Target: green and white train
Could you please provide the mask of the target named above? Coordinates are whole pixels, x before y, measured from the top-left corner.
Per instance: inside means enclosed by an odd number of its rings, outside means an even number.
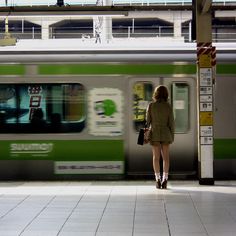
[[[140,176],[149,176],[153,175],[152,164],[152,155],[150,145],[138,146],[137,141],[138,129],[144,125],[146,105],[150,102],[155,86],[162,84],[168,87],[175,118],[176,128],[175,141],[171,148],[170,156],[171,160],[170,178],[197,178],[198,172],[197,117],[196,49],[194,44],[150,49],[126,49],[122,50],[112,49],[64,50],[49,50],[5,49],[0,51],[0,175],[0,179],[52,179],[121,179]],[[214,111],[214,178],[235,178],[236,174],[236,49],[235,44],[216,44],[217,52],[216,82],[214,89],[215,106]],[[36,110],[41,110],[43,121],[38,117],[36,122],[32,122]]]

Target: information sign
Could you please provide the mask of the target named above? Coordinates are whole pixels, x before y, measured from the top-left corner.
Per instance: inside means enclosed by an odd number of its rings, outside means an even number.
[[[200,95],[207,95],[212,94],[212,87],[200,87]]]
[[[213,136],[213,126],[200,126],[200,136],[205,137],[209,136]]]
[[[200,111],[213,111],[213,108],[212,103],[208,102],[210,103],[204,102],[205,103],[201,102],[200,103]]]
[[[212,102],[213,100],[213,96],[211,95],[200,95],[200,102]]]
[[[200,125],[203,126],[212,126],[213,124],[213,112],[200,112]]]
[[[212,145],[213,143],[213,137],[201,137],[200,141],[201,139],[201,145]]]
[[[203,54],[199,55],[199,66],[202,67],[211,67],[211,52],[208,54]]]
[[[212,86],[212,68],[200,68],[200,87],[203,86]]]

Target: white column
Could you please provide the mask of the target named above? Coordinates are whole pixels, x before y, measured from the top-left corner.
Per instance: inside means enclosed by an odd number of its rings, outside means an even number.
[[[196,18],[192,20],[196,20],[196,28],[197,50],[197,62],[198,94],[198,138],[198,145],[199,171],[199,184],[212,185],[214,184],[214,173],[213,169],[214,157],[214,124],[213,120],[214,114],[214,101],[213,96],[215,72],[215,57],[212,61],[213,53],[215,56],[215,48],[213,51],[212,42],[212,18],[211,7],[204,13],[202,9],[207,8],[206,1],[202,0],[197,0],[199,1],[195,1],[194,10],[196,10]],[[210,6],[212,3],[210,1]]]
[[[112,17],[104,17],[104,28],[105,38],[106,42],[109,42],[112,38]],[[104,5],[107,6],[111,6],[112,4],[112,0],[102,0],[104,1]]]
[[[64,19],[62,18],[64,17],[58,17],[58,19],[52,20],[51,20],[48,18],[43,18],[43,17],[40,19],[34,19],[33,17],[31,18],[27,18],[27,21],[34,23],[34,24],[41,25],[41,39],[49,39],[50,37],[49,26],[58,22]]]
[[[42,21],[41,28],[41,38],[44,39],[49,39],[49,25],[50,25],[48,21]]]
[[[103,20],[103,37],[101,37],[105,40],[104,41],[108,43],[112,38],[112,18],[110,17],[104,17]]]
[[[173,19],[174,25],[174,37],[176,38],[180,38],[182,37],[181,32],[182,34],[182,24],[181,26],[182,21],[180,12],[174,12],[173,17],[175,18]]]

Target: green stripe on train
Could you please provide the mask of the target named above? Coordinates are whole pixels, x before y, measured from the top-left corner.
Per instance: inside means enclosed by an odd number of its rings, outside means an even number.
[[[43,160],[66,161],[125,161],[124,146],[124,140],[58,140],[54,141],[42,140],[37,140],[29,141],[23,140],[11,141],[0,141],[1,147],[1,151],[0,160]],[[214,159],[236,159],[236,139],[214,139]]]
[[[236,74],[236,68],[235,64],[218,64],[220,65],[216,65],[216,73],[219,74]]]
[[[59,65],[39,65],[38,69],[38,73],[42,75],[46,75],[79,74],[91,75],[98,74],[113,74],[117,75],[122,74],[142,75],[151,74],[196,74],[196,65],[176,65],[154,64],[76,64],[70,65],[72,64],[63,65],[57,64]]]
[[[12,141],[0,141],[1,145],[1,151],[0,160],[43,160],[66,161],[124,161],[124,144],[123,140],[57,140],[53,141],[47,140],[34,140],[30,141],[22,140]]]
[[[236,139],[214,139],[214,159],[236,159]]]
[[[24,75],[25,73],[25,66],[23,65],[0,65],[0,75]]]
[[[122,74],[141,75],[152,74],[150,75],[159,74],[196,74],[196,65],[183,65],[161,64],[65,64],[67,65],[59,64],[43,64],[38,66],[38,73],[41,75],[64,75],[73,74],[84,75],[107,74]],[[25,65],[0,65],[0,75],[24,75],[26,72]],[[236,68],[235,64],[217,64],[217,74],[236,74]]]
[[[133,75],[160,74],[196,74],[196,65],[183,65],[161,64],[70,64],[64,65],[58,64],[56,65],[54,64],[50,65],[38,65],[38,73],[42,75],[58,75],[77,74],[84,75],[107,74],[129,74]],[[216,66],[218,74],[236,74],[236,68],[235,64],[220,64]]]

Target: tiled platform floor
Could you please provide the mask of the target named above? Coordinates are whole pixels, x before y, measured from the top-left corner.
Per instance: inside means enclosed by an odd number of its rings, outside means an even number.
[[[156,190],[153,181],[118,181],[96,182],[84,181],[80,182],[0,182],[0,236],[95,236],[171,236],[236,236],[236,181],[226,181],[216,182],[214,186],[200,186],[197,181],[169,181],[169,190]]]

